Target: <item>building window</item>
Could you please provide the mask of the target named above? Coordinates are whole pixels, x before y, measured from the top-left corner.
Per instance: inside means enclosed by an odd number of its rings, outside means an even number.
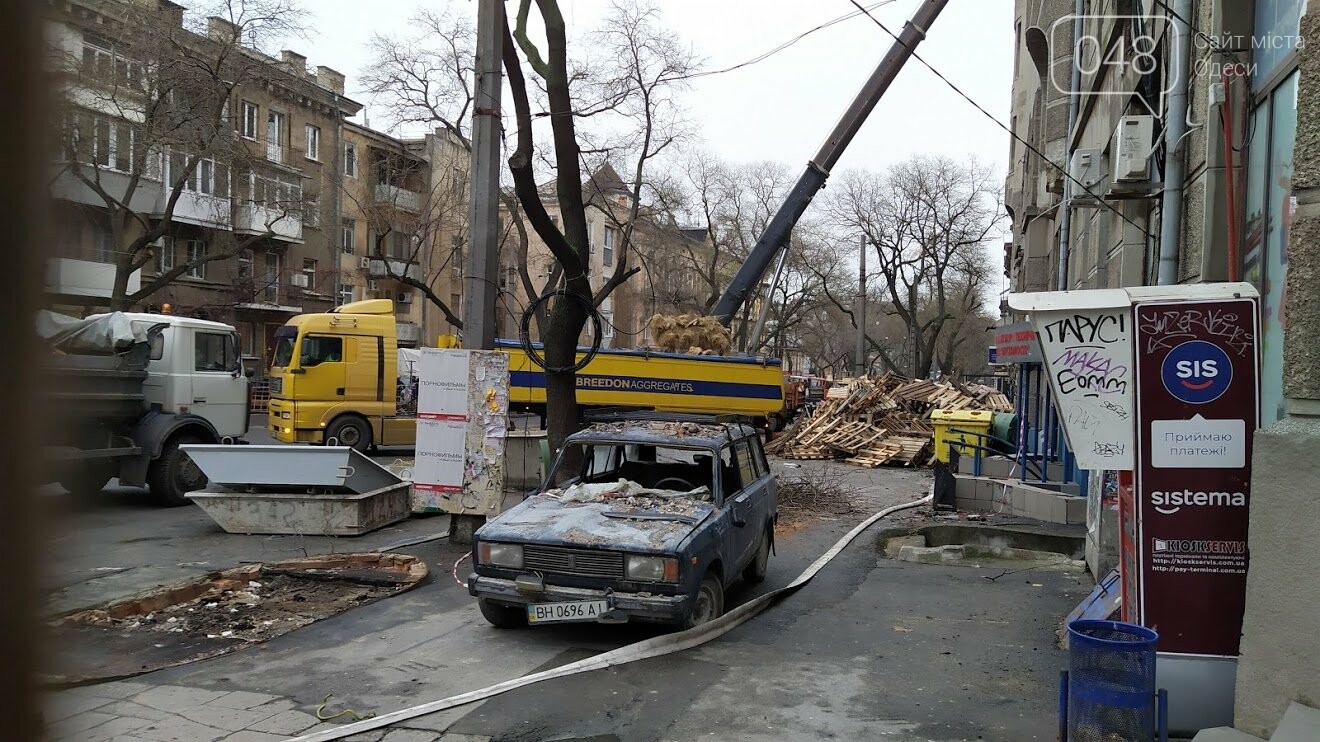
[[[306,282],[305,288],[310,291],[315,291],[317,286],[317,260],[308,258],[304,258],[302,272]]]
[[[279,278],[280,274],[279,257],[278,253],[268,252],[265,255],[265,272],[263,293],[265,302],[271,304],[278,304],[279,298]]]
[[[137,157],[140,153],[142,133],[139,128],[127,122],[88,112],[70,114],[66,131],[67,143],[66,154],[70,159],[99,167],[127,173],[136,171]]]
[[[464,271],[463,237],[458,236],[453,236],[451,239],[451,253],[452,275],[456,278],[462,278]]]
[[[97,225],[94,229],[94,233],[96,237],[96,261],[102,263],[112,264],[116,262],[116,247],[111,229]]]
[[[350,255],[355,253],[355,235],[356,223],[354,219],[344,218],[341,222],[341,248],[343,252]]]
[[[458,293],[451,293],[450,302],[449,306],[452,312],[462,317],[462,296]]]
[[[305,126],[305,158],[314,161],[319,161],[319,152],[320,130],[318,127],[309,124]]]
[[[285,123],[285,116],[281,113],[271,111],[268,112],[266,136],[267,140],[267,159],[274,162],[280,163],[284,162],[283,150]]]
[[[611,266],[613,262],[613,257],[615,242],[615,234],[616,230],[612,227],[607,226],[604,231],[603,252],[603,264],[606,266]]]
[[[303,207],[303,222],[306,226],[316,228],[320,226],[320,220],[319,197],[314,194],[306,195]]]
[[[615,329],[612,322],[613,318],[613,313],[608,311],[601,312],[602,332],[602,339],[608,340],[613,338],[615,333]]]
[[[253,275],[252,268],[253,258],[253,254],[251,250],[244,250],[238,254],[238,264],[237,275],[239,279],[251,279]]]
[[[457,166],[453,166],[451,174],[451,184],[452,188],[455,193],[461,192],[463,188],[465,178],[462,170]]]
[[[354,301],[354,292],[355,288],[353,285],[341,284],[339,291],[339,304],[343,305],[351,303]]]
[[[257,105],[247,101],[241,101],[240,133],[242,137],[249,139],[255,140],[257,137],[259,114],[259,110]]]
[[[183,178],[187,168],[188,155],[177,151],[170,151],[166,160],[168,166],[166,179],[172,189],[183,177],[181,185],[186,190],[228,199],[230,194],[230,170],[227,164],[208,158],[198,160],[192,172]],[[223,208],[228,211],[227,203]]]
[[[344,175],[353,178],[357,178],[357,149],[355,145],[351,143],[344,143]]]
[[[132,87],[140,88],[142,83],[142,64],[117,52],[111,43],[86,32],[83,37],[82,60],[82,70],[84,74],[104,82]]]
[[[189,266],[185,275],[190,278],[199,279],[206,279],[206,261],[208,250],[206,244],[200,240],[187,240],[186,245],[186,256]]]
[[[256,323],[246,322],[239,325],[240,333],[240,340],[243,357],[255,357],[256,351],[256,336],[257,328]]]
[[[160,244],[156,246],[156,253],[157,271],[160,275],[166,273],[175,267],[175,248],[174,241],[172,236],[163,236],[160,241]]]
[[[301,183],[296,177],[284,175],[254,175],[250,176],[250,202],[264,205],[273,210],[293,211],[301,205],[303,197]]]

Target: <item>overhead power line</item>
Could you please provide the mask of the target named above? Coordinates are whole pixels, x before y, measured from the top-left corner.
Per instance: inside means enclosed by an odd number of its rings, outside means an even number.
[[[810,29],[775,47],[757,56],[740,63],[721,69],[696,72],[676,79],[692,79],[730,72],[758,63],[794,45],[808,36],[814,33],[863,14],[868,10],[872,10],[892,3],[896,0],[882,0],[864,8],[859,5],[860,10],[856,10],[828,21]]]
[[[1083,192],[1090,196],[1129,225],[1135,228],[1148,238],[1154,238],[1153,234],[1117,209],[1068,172],[1067,168],[1056,163],[1032,144],[1020,136],[972,98],[911,48],[909,48],[910,55],[933,73],[952,90],[969,103],[987,118],[1010,135],[1015,140],[1039,157],[1051,167],[1057,170]],[[883,31],[898,43],[904,43],[901,38],[892,31],[855,0],[848,0],[851,4],[858,8],[858,12],[864,14]]]

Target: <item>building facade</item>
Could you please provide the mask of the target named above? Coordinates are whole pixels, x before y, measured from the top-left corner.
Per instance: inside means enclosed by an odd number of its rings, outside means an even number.
[[[1320,141],[1312,114],[1320,110],[1320,52],[1313,44],[1320,22],[1303,0],[1205,1],[1127,3],[1019,0],[1016,4],[1017,53],[1012,98],[1013,130],[1041,154],[1015,141],[1005,190],[1014,231],[1005,253],[1005,269],[1012,292],[1246,280],[1261,292],[1261,427],[1254,436],[1249,506],[1250,558],[1233,711],[1234,727],[1267,739],[1292,700],[1313,706],[1320,695],[1320,656],[1297,651],[1296,636],[1315,632],[1320,611],[1320,582],[1302,555],[1320,547],[1320,508],[1314,495],[1320,480],[1314,454],[1320,444],[1320,388],[1315,372],[1320,346],[1320,249],[1314,236],[1320,233]],[[1171,37],[1180,32],[1187,36],[1186,112],[1179,127],[1170,112],[1170,93],[1178,91]],[[1086,18],[1074,45],[1072,16],[1079,6]],[[1128,65],[1105,65],[1126,45]],[[1074,67],[1081,77],[1076,96],[1067,95]],[[1133,51],[1144,60],[1140,69],[1132,67]]]
[[[44,281],[48,306],[81,315],[113,307],[172,312],[228,322],[240,329],[242,358],[250,368],[268,367],[275,329],[296,313],[329,309],[336,301],[339,232],[334,219],[339,201],[337,170],[343,120],[362,107],[344,96],[344,76],[325,65],[309,71],[305,57],[287,49],[275,60],[243,44],[244,26],[221,18],[206,19],[203,26],[184,26],[183,8],[163,0],[74,0],[51,3],[46,29],[63,125],[53,150],[51,186],[58,238]],[[174,72],[183,67],[159,49],[173,45],[183,55],[213,63],[214,79]],[[139,238],[159,232],[147,245]]]

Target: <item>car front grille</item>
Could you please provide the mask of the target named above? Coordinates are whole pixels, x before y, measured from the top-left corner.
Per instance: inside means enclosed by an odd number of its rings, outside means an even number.
[[[524,569],[540,572],[573,576],[601,578],[620,579],[624,578],[624,558],[622,552],[614,552],[564,547],[524,545]]]

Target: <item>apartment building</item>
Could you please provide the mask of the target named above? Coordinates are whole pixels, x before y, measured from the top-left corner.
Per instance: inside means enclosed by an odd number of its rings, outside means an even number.
[[[1320,656],[1297,650],[1296,637],[1314,630],[1320,579],[1302,555],[1314,549],[1320,517],[1314,494],[1320,483],[1314,453],[1320,445],[1320,388],[1315,371],[1320,338],[1320,309],[1314,277],[1320,270],[1320,198],[1314,173],[1320,172],[1319,117],[1320,54],[1313,42],[1320,33],[1320,18],[1304,0],[1081,2],[1086,18],[1073,60],[1072,0],[1017,0],[1015,21],[1018,44],[1012,106],[1015,132],[1045,154],[1044,159],[1015,142],[1005,191],[1014,229],[1005,253],[1005,268],[1013,292],[1246,280],[1261,293],[1260,426],[1253,435],[1248,511],[1250,553],[1240,648],[1225,705],[1234,727],[1261,738],[1269,737],[1291,700],[1312,705],[1320,690]],[[1189,39],[1186,115],[1180,123],[1169,112],[1171,34],[1179,30],[1172,11],[1178,9]],[[1073,117],[1058,82],[1076,66],[1082,74]],[[1143,69],[1103,64],[1123,45],[1141,55]],[[1069,204],[1061,168],[1085,184]],[[1181,218],[1167,220],[1172,240],[1160,240],[1165,215],[1178,212]],[[1169,165],[1168,154],[1181,159],[1183,179]],[[1156,45],[1133,46],[1144,38],[1157,39]],[[1203,597],[1188,594],[1189,606]],[[1171,691],[1171,709],[1180,702]]]
[[[213,17],[197,23],[181,7],[166,0],[62,0],[49,5],[47,33],[62,122],[53,150],[51,192],[55,205],[57,243],[47,269],[45,287],[49,306],[79,315],[114,308],[171,312],[228,322],[240,329],[240,353],[249,368],[268,368],[275,330],[294,314],[329,309],[337,300],[340,253],[338,213],[343,121],[362,107],[344,95],[344,75],[324,65],[309,71],[306,57],[286,49],[277,60],[252,49],[244,42],[252,19]],[[211,64],[179,65],[182,56]],[[190,70],[211,68],[210,79]]]
[[[1160,271],[1165,193],[1176,193],[1177,183],[1169,182],[1167,151],[1171,146],[1182,164],[1180,218],[1171,217],[1177,246],[1163,245],[1165,269],[1179,283],[1227,280],[1234,276],[1257,284],[1263,304],[1263,420],[1267,423],[1282,417],[1283,311],[1287,232],[1296,205],[1291,193],[1293,147],[1296,137],[1302,0],[1257,0],[1253,3],[1205,0],[1187,3],[1186,134],[1171,142],[1164,138],[1172,96],[1180,87],[1170,55],[1179,26],[1164,4],[1087,1],[1074,60],[1074,0],[1017,0],[1015,7],[1016,50],[1012,99],[1012,130],[1045,157],[1018,141],[1012,142],[1005,201],[1013,222],[1012,239],[1005,247],[1005,268],[1012,292],[1155,285]],[[1069,95],[1074,67],[1081,73],[1076,96]]]
[[[598,290],[611,278],[622,250],[629,249],[627,268],[639,271],[612,292],[598,307],[602,321],[602,347],[626,349],[646,347],[650,342],[647,326],[652,315],[700,311],[701,281],[685,251],[704,251],[700,238],[676,226],[668,225],[643,212],[632,231],[630,246],[624,245],[624,234],[632,205],[631,190],[608,162],[585,179],[583,186],[586,198],[589,247],[588,277],[594,290]],[[497,335],[509,338],[518,338],[520,321],[534,294],[542,291],[555,272],[556,262],[546,245],[525,221],[521,227],[511,223],[512,217],[506,203],[501,203],[500,294],[497,303]],[[559,208],[553,181],[542,186],[542,200],[554,224],[561,224]],[[522,259],[519,244],[524,235],[527,241],[526,267],[535,292],[528,292],[518,267]],[[532,337],[539,337],[533,322]]]

